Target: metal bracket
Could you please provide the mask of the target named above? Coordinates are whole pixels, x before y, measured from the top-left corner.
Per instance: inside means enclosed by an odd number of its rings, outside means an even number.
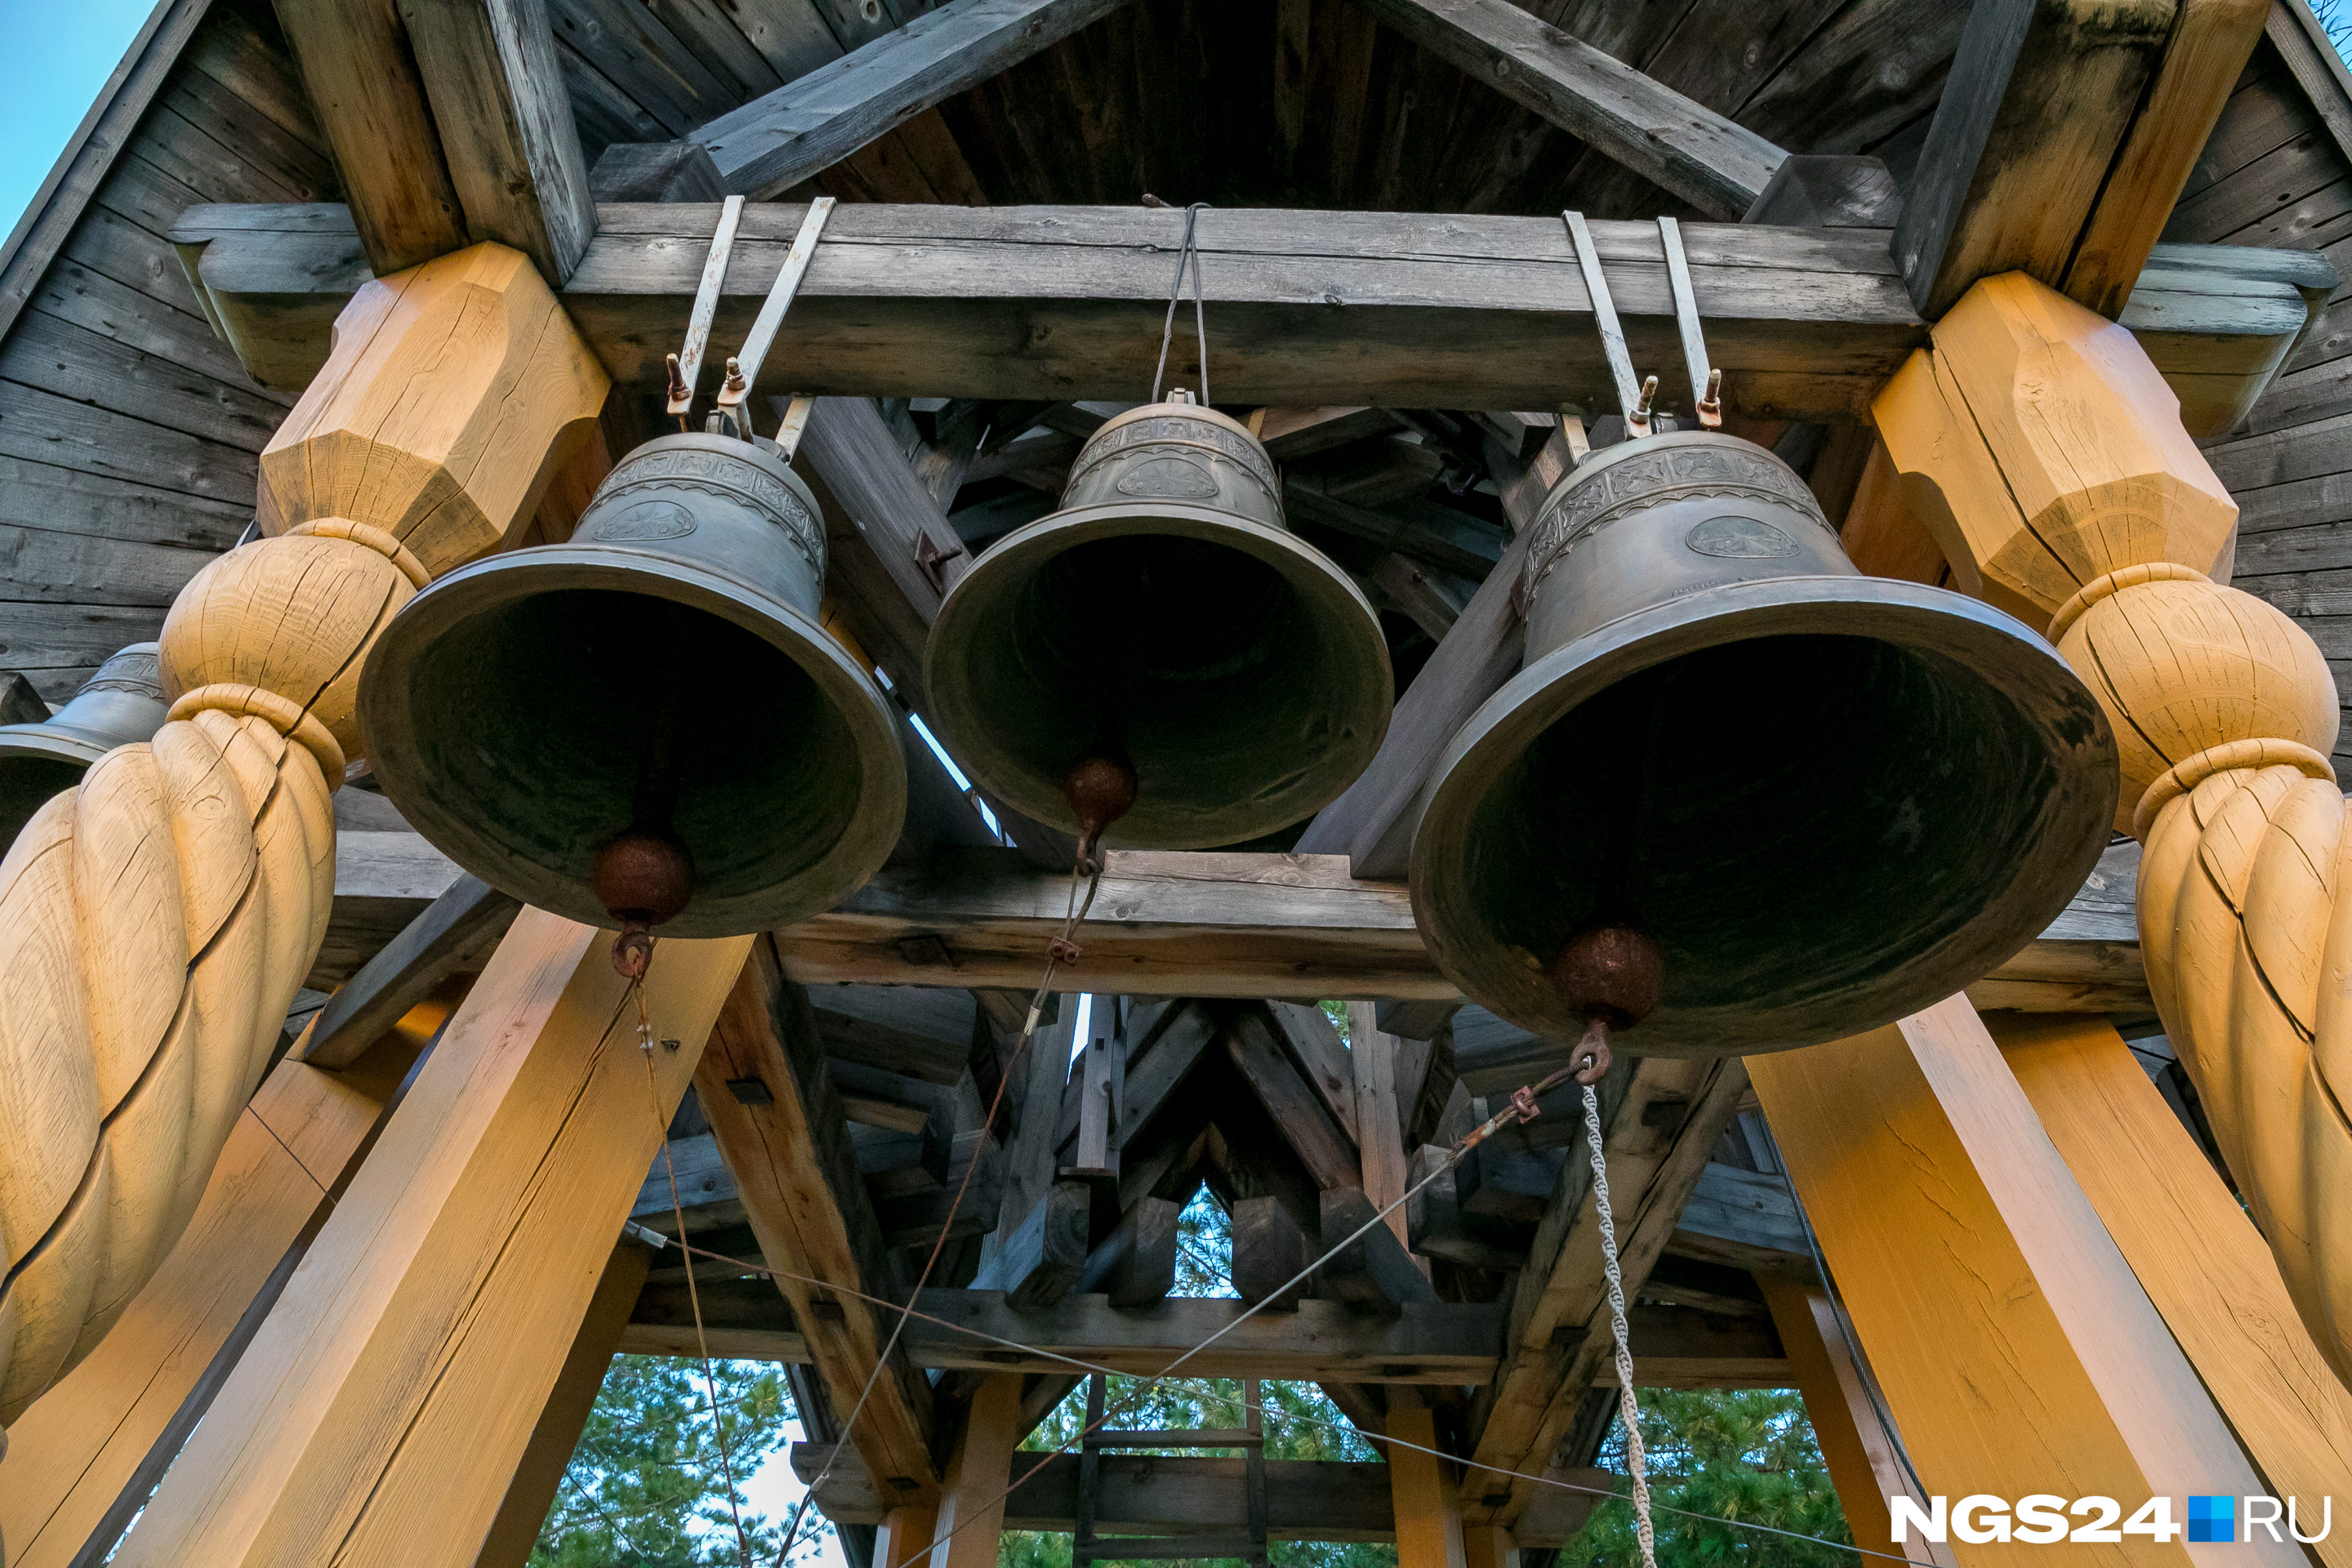
[[[960,555],[961,550],[941,547],[926,530],[919,530],[914,546],[913,556],[916,563],[935,590],[944,595],[949,590],[944,563]]]
[[[745,406],[784,316],[808,268],[826,222],[836,203],[830,195],[814,198],[743,344],[729,363],[729,379],[718,400],[718,413],[733,423],[738,433],[747,437],[752,433]]]
[[[1630,440],[1651,433],[1651,411],[1657,383],[1654,376],[1637,386],[1629,349],[1587,221],[1581,213],[1572,210],[1562,213],[1591,300]]]
[[[1709,364],[1689,268],[1676,218],[1662,216],[1655,220],[1661,235],[1678,329],[1692,388],[1694,412],[1702,428],[1711,430],[1722,427],[1719,395],[1721,372]]]
[[[725,197],[698,286],[681,352],[668,358],[669,382],[667,413],[673,417],[684,419],[690,412],[744,202],[742,195],[731,195]]]

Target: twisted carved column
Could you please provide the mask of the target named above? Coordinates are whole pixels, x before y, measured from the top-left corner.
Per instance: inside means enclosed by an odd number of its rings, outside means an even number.
[[[117,748],[38,811],[0,864],[0,1420],[4,1426],[95,1345],[176,1242],[266,1063],[326,929],[335,879],[331,794],[362,748],[354,710],[361,663],[380,629],[430,577],[500,546],[530,517],[551,475],[587,437],[608,383],[553,298],[520,253],[487,243],[368,284],[338,320],[334,354],[262,456],[260,518],[268,536],[223,555],[188,583],[167,614],[159,657],[170,718],[151,742]]]
[[[2329,757],[2339,725],[2338,694],[2321,650],[2292,618],[2226,584],[2237,510],[2179,424],[2175,399],[2129,333],[2017,273],[1978,283],[1881,395],[1874,412],[1910,505],[1944,548],[1958,584],[2046,628],[2115,724],[2124,768],[2116,826],[2145,844],[2137,901],[2143,958],[2158,1014],[2201,1100],[2220,1147],[2314,1340],[2341,1377],[2352,1384],[2352,832]]]

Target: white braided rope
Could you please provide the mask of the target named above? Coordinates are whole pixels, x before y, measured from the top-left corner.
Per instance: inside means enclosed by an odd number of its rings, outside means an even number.
[[[1647,1481],[1645,1455],[1639,1430],[1639,1407],[1633,1386],[1633,1367],[1617,1243],[1606,1175],[1601,1121],[1595,1089],[1588,1085],[1581,1089],[1586,1135],[1590,1151],[1593,1188],[1601,1242],[1622,1422],[1625,1429],[1628,1464],[1641,1556],[1644,1568],[1656,1568],[1654,1534]]]

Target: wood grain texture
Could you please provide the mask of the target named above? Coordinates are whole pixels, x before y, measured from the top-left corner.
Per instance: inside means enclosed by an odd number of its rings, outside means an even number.
[[[403,0],[401,14],[468,238],[498,241],[524,252],[547,281],[560,288],[585,250],[596,225],[586,163],[560,69],[545,0]]]
[[[2242,1444],[2280,1496],[2319,1496],[2352,1469],[2352,1396],[2302,1323],[2264,1240],[2118,1035],[2104,1021],[2019,1017],[1988,1019],[2008,1061],[2050,1137]],[[2317,1544],[2313,1554],[2331,1565],[2352,1561],[2352,1543],[2331,1539]]]
[[[260,458],[266,514],[284,526],[308,518],[343,517],[381,529],[407,547],[434,576],[496,548],[530,520],[549,481],[587,440],[610,384],[604,372],[522,253],[486,242],[366,286],[337,321],[337,354],[302,396]]]
[[[1384,1446],[1390,1478],[1400,1568],[1467,1568],[1461,1512],[1445,1463],[1434,1450],[1439,1448],[1433,1412],[1417,1402],[1392,1406],[1386,1414],[1386,1434],[1402,1442]]]
[[[1125,0],[952,0],[783,86],[698,127],[692,138],[707,149],[727,189],[770,201],[919,113],[1022,60],[1118,8]]]
[[[466,244],[465,216],[437,136],[423,82],[394,0],[285,0],[275,8],[346,184],[352,213],[374,272],[383,277],[458,249]]]
[[[224,1146],[196,1209],[172,1252],[98,1348],[12,1423],[7,1456],[0,1460],[0,1533],[18,1568],[68,1568],[110,1519],[116,1531],[144,1498],[194,1419],[184,1407],[191,1395],[220,1373],[216,1355],[236,1337],[249,1305],[325,1207],[325,1192],[340,1180],[379,1119],[380,1102],[327,1072],[283,1061],[258,1089]]]
[[[1749,1059],[1749,1071],[1863,1347],[1928,1492],[1965,1486],[2013,1496],[2032,1490],[2138,1497],[2250,1483],[2254,1472],[2036,1118],[1967,1001],[1956,997],[1894,1026],[1801,1052]],[[2114,1562],[2219,1563],[2217,1549],[2127,1537]],[[2258,1541],[2231,1546],[2284,1564],[2298,1560],[2296,1548]]]
[[[1006,1505],[1004,1497],[1020,1434],[1022,1377],[1001,1372],[982,1379],[949,1462],[936,1522],[933,1568],[995,1568]]]
[[[663,942],[644,990],[656,1037],[681,1043],[646,1057],[619,1018],[625,988],[596,931],[530,910],[518,922],[457,1015],[267,1322],[115,1560],[119,1563],[469,1563],[499,1507],[608,1259],[614,1237],[751,940]]]
[[[1988,0],[1972,5],[1895,234],[1894,251],[1916,304],[1930,320],[1941,317],[1978,279],[2017,269],[2052,285],[2063,279],[2087,216],[2172,28],[2177,0]]]
[[[1357,0],[1368,11],[1407,37],[1717,219],[1736,221],[1753,205],[1788,153],[1762,137],[1504,0]]]

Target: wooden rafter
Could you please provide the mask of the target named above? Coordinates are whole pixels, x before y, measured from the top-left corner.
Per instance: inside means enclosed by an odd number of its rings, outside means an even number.
[[[1303,405],[1367,402],[1402,408],[1538,408],[1613,396],[1581,275],[1558,218],[1233,209],[1201,215],[1214,385],[1234,402]],[[1008,398],[1138,397],[1150,386],[1181,214],[1108,207],[989,208],[845,205],[833,219],[773,353],[804,394]],[[1691,224],[1683,230],[1711,353],[1733,398],[1749,415],[1840,419],[1854,416],[1926,336],[1880,232]],[[265,384],[300,385],[323,362],[334,318],[368,270],[343,209],[316,205],[191,207],[172,234],[224,334]],[[698,281],[717,209],[691,203],[602,206],[598,234],[562,295],[568,312],[616,379],[654,384]],[[2224,246],[2206,289],[2137,329],[2158,370],[2263,384],[2279,357],[2276,332],[2248,326]],[[1592,227],[1638,364],[1679,363],[1664,256],[1654,224],[1598,222]],[[717,342],[742,335],[803,216],[801,205],[776,203],[745,212],[714,331]]]
[[[852,52],[698,128],[690,139],[707,150],[725,189],[767,201],[830,166],[931,106],[1028,58],[1124,4],[1126,0],[953,0],[855,48]]]
[[[1775,144],[1507,0],[1357,0],[1358,4],[1402,34],[1716,218],[1735,221],[1749,209],[1788,153]]]

